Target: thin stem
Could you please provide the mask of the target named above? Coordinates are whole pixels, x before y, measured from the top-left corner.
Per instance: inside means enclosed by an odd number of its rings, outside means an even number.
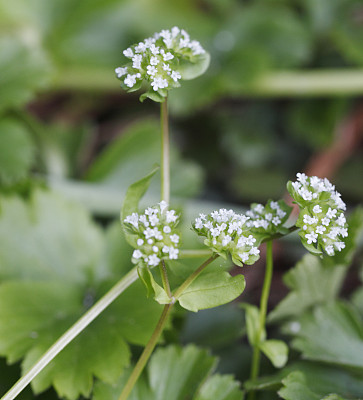
[[[256,341],[256,343],[253,349],[253,353],[250,378],[253,380],[257,378],[259,374],[260,362],[260,341],[262,333],[265,328],[266,317],[267,313],[267,307],[271,284],[273,271],[273,262],[272,241],[268,241],[266,244],[266,266],[264,282],[262,290],[261,298],[260,302],[259,323]],[[249,400],[253,400],[255,397],[255,392],[251,391],[249,396]]]
[[[219,256],[218,254],[214,254],[209,258],[196,270],[192,273],[176,291],[174,294],[175,299],[177,300],[180,296],[190,285],[199,275],[205,268]]]
[[[161,121],[161,180],[161,199],[165,201],[169,204],[170,200],[170,153],[169,146],[170,148],[169,139],[168,111],[167,97],[161,105],[161,111],[160,115]]]
[[[164,328],[171,310],[175,302],[165,305],[163,312],[155,329],[151,337],[139,359],[132,372],[118,400],[126,400],[131,392],[152,353],[157,343]],[[215,254],[207,260],[195,271],[191,274],[177,290],[174,295],[176,301],[181,294],[182,294],[205,268],[213,261],[219,256]]]
[[[187,250],[180,250],[179,255],[179,259],[196,258],[203,258],[211,255],[211,250],[209,249],[203,249],[197,250],[189,249],[191,250],[185,249]]]
[[[154,331],[142,354],[139,359],[132,372],[118,400],[126,400],[131,392],[135,384],[143,370],[155,347],[165,326],[168,317],[173,306],[173,304],[167,304],[164,308],[162,314]]]
[[[15,384],[0,400],[13,400],[54,358],[66,346],[77,336],[107,307],[125,290],[135,281],[138,279],[137,270],[134,268],[120,280],[71,327],[53,344],[23,377],[18,380]]]
[[[170,299],[172,296],[169,281],[166,268],[165,262],[166,261],[162,260],[160,265],[160,269],[162,280],[163,285],[164,289],[169,297]]]

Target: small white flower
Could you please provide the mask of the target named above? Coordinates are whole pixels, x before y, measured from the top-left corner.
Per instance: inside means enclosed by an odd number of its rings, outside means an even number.
[[[168,203],[166,201],[162,200],[159,204],[160,209],[161,213],[163,213],[165,209],[169,208],[168,207]]]
[[[249,254],[256,256],[258,256],[260,254],[260,250],[256,247],[252,247],[249,252]]]
[[[174,57],[172,53],[168,52],[164,54],[163,57],[164,61],[168,61],[173,59]]]
[[[155,76],[157,72],[157,70],[155,66],[148,65],[147,68],[147,74],[151,76]]]
[[[336,214],[337,214],[337,210],[329,208],[327,213],[326,214],[327,218],[331,218],[329,219],[335,218]]]
[[[136,82],[136,77],[137,76],[133,75],[128,74],[124,81],[124,84],[129,87],[133,87]]]
[[[169,250],[169,258],[172,259],[176,259],[178,258],[179,250],[174,248],[175,247],[170,247]]]
[[[335,242],[334,245],[338,251],[340,251],[345,248],[345,243],[343,242]]]
[[[137,244],[138,246],[142,246],[144,244],[144,240],[140,238],[138,239],[137,240]]]
[[[140,259],[143,255],[141,251],[137,249],[138,250],[134,250],[132,257],[136,259]]]
[[[156,46],[154,45],[156,44],[151,44],[149,48],[152,54],[154,55],[158,55],[160,52],[160,48]]]
[[[264,211],[264,206],[262,204],[258,204],[252,209],[255,211],[260,214],[262,214]]]
[[[155,77],[153,81],[151,83],[152,86],[154,91],[157,91],[160,87],[160,89],[168,87],[168,83],[166,79],[162,79],[164,78],[157,76],[159,77]]]
[[[323,234],[326,230],[326,228],[324,226],[321,225],[317,226],[317,227],[315,231],[317,234]]]
[[[166,221],[168,224],[176,221],[178,217],[179,216],[175,215],[175,210],[171,210],[166,212]]]
[[[334,249],[332,245],[329,245],[325,247],[325,250],[327,254],[331,256],[334,255]]]
[[[127,58],[132,58],[134,54],[133,53],[132,49],[130,48],[127,49],[123,51],[124,56],[129,57]]]
[[[313,212],[316,214],[321,213],[322,211],[321,207],[319,205],[315,205],[313,208]]]
[[[317,237],[319,236],[315,233],[313,232],[309,234],[305,234],[305,238],[307,239],[307,243],[309,244],[316,243],[317,241]]]
[[[133,213],[125,218],[124,221],[126,223],[128,223],[132,225],[137,229],[138,229],[138,223],[139,217],[137,213]]]
[[[322,224],[326,226],[329,226],[330,222],[330,219],[326,217],[324,217],[321,221]]]
[[[170,66],[168,64],[164,63],[163,64],[163,70],[167,72],[170,72],[171,70]]]
[[[116,73],[118,78],[122,77],[123,75],[127,74],[128,70],[128,68],[126,67],[119,67],[115,69],[115,73]]]
[[[164,226],[163,228],[163,232],[168,234],[169,233],[171,232],[171,228],[168,226]]]
[[[155,254],[153,254],[148,257],[148,265],[151,266],[157,266],[160,262],[161,261],[159,257]]]
[[[171,76],[172,79],[176,82],[181,78],[181,74],[180,73],[176,71],[172,71]]]
[[[170,236],[170,240],[174,243],[176,244],[179,243],[179,235],[175,234],[174,234]]]
[[[159,249],[158,247],[154,245],[152,248],[152,251],[156,253],[160,250]]]
[[[142,55],[138,54],[134,55],[132,59],[133,63],[133,68],[138,69],[142,68],[141,67]]]
[[[272,223],[276,226],[280,225],[281,223],[281,221],[279,217],[274,217],[272,221]]]
[[[154,66],[158,65],[160,61],[159,61],[158,57],[152,56],[150,59],[150,65]]]

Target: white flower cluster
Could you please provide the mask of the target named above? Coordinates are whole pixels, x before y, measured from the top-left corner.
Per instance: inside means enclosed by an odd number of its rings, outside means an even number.
[[[143,214],[134,213],[126,217],[123,222],[126,229],[136,235],[136,248],[133,253],[131,261],[135,264],[143,263],[149,267],[153,267],[159,265],[162,259],[177,259],[179,254],[178,246],[179,246],[180,237],[175,228],[178,222],[179,217],[174,210],[168,210],[168,206],[165,201],[161,201],[157,206],[147,208]]]
[[[213,212],[209,215],[200,214],[193,224],[194,229],[198,235],[206,237],[204,242],[206,246],[210,247],[214,252],[224,257],[230,254],[235,265],[252,264],[259,258],[260,252],[258,248],[259,244],[254,236],[250,231],[246,224],[250,217],[241,214],[237,214],[232,210],[221,209]]]
[[[322,179],[315,176],[309,177],[302,173],[297,173],[297,181],[291,183],[292,188],[295,193],[290,193],[294,199],[299,205],[303,206],[308,205],[307,202],[323,200],[332,200],[332,206],[337,208],[341,210],[346,210],[346,206],[344,202],[341,198],[341,194],[335,190],[335,186],[331,184],[327,178]]]
[[[300,236],[306,241],[308,245],[312,245],[318,249],[324,250],[329,256],[333,256],[336,250],[340,251],[345,247],[345,243],[341,240],[349,235],[348,234],[346,219],[342,211],[332,208],[328,205],[319,205],[317,204],[304,210],[300,215],[296,225],[301,228]]]
[[[124,56],[130,59],[131,62],[125,66],[116,68],[115,71],[117,76],[128,89],[138,89],[144,79],[150,83],[154,91],[161,89],[167,89],[180,86],[178,82],[181,76],[177,69],[180,59],[192,60],[194,57],[206,53],[198,41],[192,40],[186,31],[175,26],[171,30],[164,30],[145,40],[123,51]]]
[[[327,178],[322,179],[315,176],[309,177],[302,173],[297,173],[297,181],[293,182],[289,182],[288,187],[290,194],[302,209],[295,225],[302,229],[299,233],[303,243],[309,250],[320,253],[323,251],[330,256],[334,255],[336,251],[341,251],[345,246],[343,239],[348,236],[347,224],[343,211],[347,209],[344,202],[341,198],[341,194],[335,190],[335,186],[331,184]]]
[[[251,209],[246,212],[246,215],[250,218],[246,224],[254,231],[262,233],[267,232],[271,234],[278,232],[284,223],[287,219],[292,209],[283,201],[275,201],[269,200],[265,207],[261,204],[252,204]]]

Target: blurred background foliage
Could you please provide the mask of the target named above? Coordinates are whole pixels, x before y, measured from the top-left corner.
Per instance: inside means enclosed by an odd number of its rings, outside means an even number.
[[[114,79],[113,69],[122,63],[122,49],[164,27],[183,26],[209,50],[213,59],[205,76],[184,84],[170,96],[175,165],[173,185],[174,194],[182,197],[199,196],[236,202],[261,201],[283,195],[285,180],[308,166],[310,159],[315,153],[334,145],[341,124],[349,118],[357,119],[361,117],[359,95],[363,90],[362,75],[358,73],[362,65],[363,11],[361,2],[353,0],[313,0],[197,1],[96,1],[54,0],[10,1],[0,0],[0,100],[2,147],[1,186],[7,188],[24,180],[30,171],[49,177],[79,179],[108,186],[126,186],[159,158],[150,154],[158,148],[157,125],[158,107],[150,102],[141,106],[136,95],[125,95]],[[354,144],[337,168],[332,167],[327,175],[336,175],[352,201],[356,201],[363,195],[350,178],[354,170],[362,171],[361,150],[357,145],[359,133],[355,132]],[[8,154],[7,148],[16,149],[17,154]]]
[[[362,202],[363,152],[362,143],[363,121],[363,5],[361,0],[106,0],[0,0],[0,190],[2,199],[11,198],[15,205],[11,215],[5,215],[5,206],[1,206],[0,232],[4,238],[13,234],[13,247],[24,228],[19,222],[22,201],[35,205],[33,193],[49,188],[60,196],[78,202],[91,213],[97,227],[109,225],[117,216],[128,185],[148,172],[159,159],[159,106],[149,101],[140,105],[137,94],[125,94],[114,77],[114,69],[122,64],[122,50],[157,31],[177,25],[184,28],[211,53],[211,64],[207,72],[196,80],[183,82],[182,87],[170,93],[170,120],[172,136],[172,197],[177,206],[185,206],[185,232],[190,221],[199,211],[231,204],[238,208],[247,206],[249,202],[284,197],[286,181],[300,171],[331,178],[350,207]],[[232,348],[231,343],[241,337],[243,324],[240,310],[228,307],[199,313],[185,320],[182,313],[175,315],[175,327],[182,326],[181,340],[209,346],[221,357],[220,370],[245,378],[250,352],[245,342]],[[276,304],[287,291],[279,277],[302,253],[291,240],[292,247],[277,249],[278,266],[271,303]],[[87,285],[108,286],[104,283],[117,280],[117,260],[100,261],[89,261],[103,266],[96,276],[87,275]],[[259,292],[261,273],[251,268],[245,270],[247,285],[245,301],[256,301]],[[44,233],[58,225],[52,198],[37,206],[49,212],[39,224],[44,224]],[[61,243],[59,254],[70,249],[66,243],[72,229],[68,227],[54,234],[54,243]],[[349,293],[358,285],[357,266],[345,282],[345,292]],[[107,232],[103,240],[117,259],[115,225],[111,225],[112,246]],[[14,380],[18,369],[7,369],[0,359],[1,376]],[[158,182],[154,182],[145,202],[157,201],[159,194]],[[29,245],[34,253],[43,253],[43,235]],[[0,249],[0,261],[5,265],[8,256],[4,244]],[[27,276],[22,267],[10,278],[22,280]],[[179,335],[176,330],[168,332],[167,341],[174,342]],[[72,213],[61,205],[65,218],[72,219]],[[56,263],[54,258],[50,257],[44,264]],[[0,278],[4,281],[10,277],[2,272]],[[0,380],[2,392],[8,386]],[[185,244],[192,241],[186,232]],[[362,305],[361,294],[355,298]]]

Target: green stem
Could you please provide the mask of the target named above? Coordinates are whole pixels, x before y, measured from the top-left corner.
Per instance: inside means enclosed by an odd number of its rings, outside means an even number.
[[[170,153],[169,146],[170,148],[169,139],[168,111],[167,97],[161,105],[161,111],[160,115],[161,119],[161,178],[161,199],[165,201],[169,204],[170,200]]]
[[[203,249],[197,250],[189,249],[191,250],[185,249],[187,250],[180,250],[179,255],[179,259],[196,258],[203,258],[211,255],[211,250],[209,249]]]
[[[164,289],[170,299],[172,296],[168,277],[166,267],[165,262],[163,259],[159,267],[160,267],[161,276]]]
[[[142,354],[139,359],[132,372],[118,400],[126,400],[131,392],[134,386],[143,370],[155,347],[165,326],[168,317],[173,306],[173,304],[167,304],[164,308],[162,314],[154,331]]]
[[[250,378],[253,380],[257,378],[259,374],[260,362],[260,341],[262,333],[265,329],[265,325],[267,312],[268,301],[270,290],[272,278],[273,270],[273,262],[272,241],[268,241],[266,244],[266,266],[264,282],[262,290],[261,298],[260,302],[259,323],[256,341],[256,343],[253,349],[253,353]],[[255,392],[251,391],[249,396],[249,400],[253,400],[255,396]]]
[[[165,305],[163,312],[153,333],[143,352],[140,357],[131,374],[118,400],[126,400],[131,392],[152,353],[157,343],[164,328],[171,310],[175,302],[171,303],[172,304]],[[174,295],[176,301],[178,298],[190,285],[205,268],[213,261],[219,256],[215,254],[207,260],[195,271],[191,274],[177,290]]]
[[[56,356],[65,347],[77,336],[107,307],[125,290],[135,281],[138,279],[137,270],[134,268],[120,280],[71,327],[52,345],[24,376],[19,379],[15,384],[0,400],[13,400]]]
[[[177,300],[180,296],[190,285],[199,275],[205,268],[219,256],[218,254],[214,254],[209,258],[196,270],[192,273],[176,291],[174,294],[175,299]]]

